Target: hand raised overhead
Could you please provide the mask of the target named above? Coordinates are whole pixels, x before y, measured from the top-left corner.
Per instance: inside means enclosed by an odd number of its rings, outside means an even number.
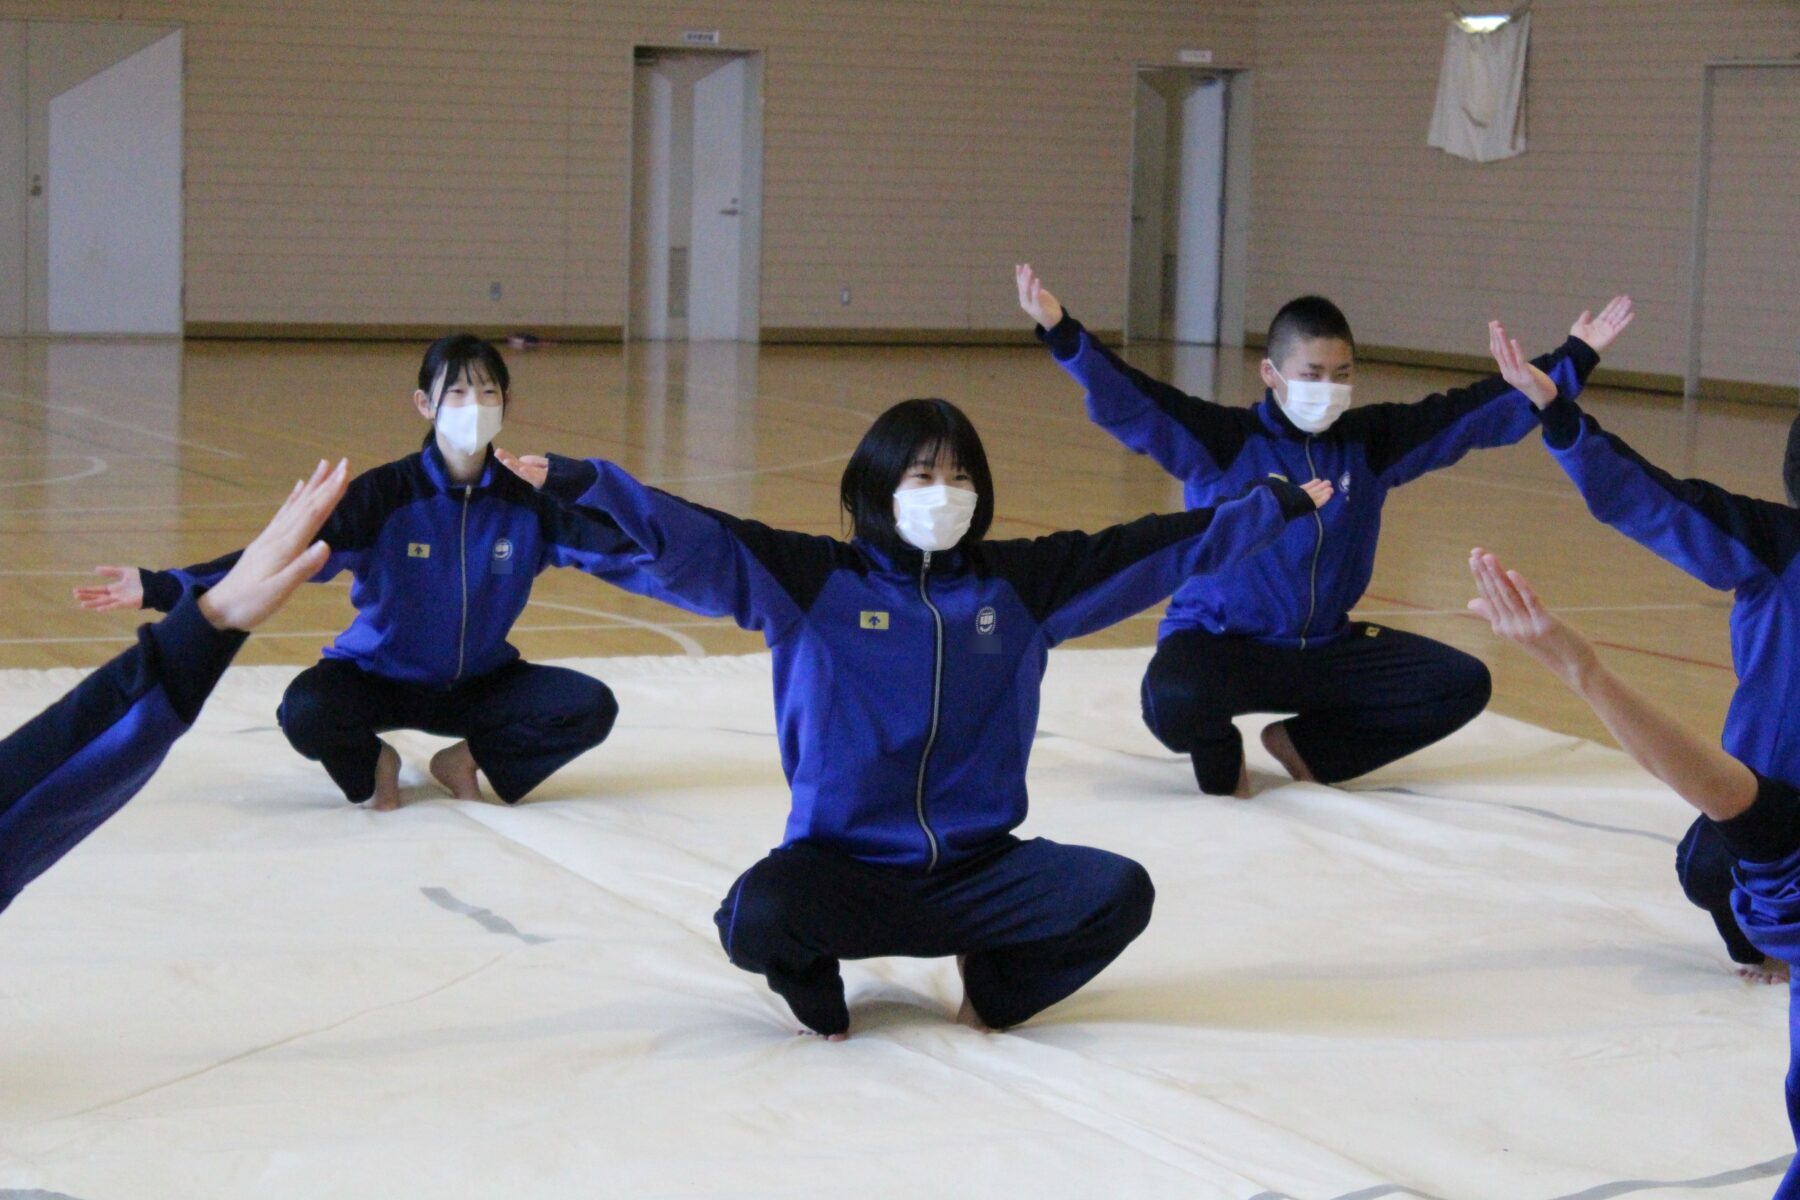
[[[1034,270],[1028,263],[1015,266],[1015,275],[1021,308],[1043,328],[1050,329],[1060,322],[1064,314],[1063,309],[1056,297],[1043,287]]]

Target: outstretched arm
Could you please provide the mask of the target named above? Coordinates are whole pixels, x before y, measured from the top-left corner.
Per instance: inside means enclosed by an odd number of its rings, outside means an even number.
[[[1124,363],[1067,314],[1054,295],[1046,290],[1028,263],[1014,269],[1021,307],[1038,323],[1038,337],[1050,347],[1059,365],[1086,389],[1089,417],[1133,451],[1150,456],[1166,470],[1180,478],[1216,475],[1231,464],[1246,440],[1241,414],[1185,393]]]
[[[500,463],[568,509],[605,516],[632,546],[620,563],[655,583],[648,593],[702,613],[731,616],[744,628],[761,630],[772,643],[805,612],[830,568],[831,539],[779,530],[702,507],[642,483],[615,464],[602,460],[582,460],[555,456],[520,456],[495,448]]]
[[[125,804],[152,776],[174,741],[188,729],[247,633],[271,615],[327,560],[329,548],[315,537],[344,491],[347,467],[342,461],[332,470],[322,461],[309,480],[297,484],[264,531],[240,554],[233,568],[208,591],[191,590],[164,621],[140,629],[138,644],[92,674],[67,695],[0,743],[0,907]]]
[[[1534,398],[1520,385],[1523,380],[1550,388],[1545,403],[1559,395],[1578,396],[1603,352],[1631,320],[1630,297],[1618,296],[1595,318],[1585,311],[1572,326],[1569,338],[1556,350],[1528,362],[1519,354],[1520,368],[1509,374],[1504,362],[1500,374],[1408,404],[1380,404],[1353,411],[1347,419],[1364,425],[1370,467],[1394,486],[1455,463],[1472,450],[1510,445],[1522,440],[1535,426]],[[1497,321],[1488,323],[1489,350],[1498,358],[1501,346],[1519,350]]]
[[[213,560],[178,568],[159,569],[107,564],[94,569],[106,582],[73,588],[74,599],[82,609],[95,612],[130,611],[149,609],[167,613],[194,587],[209,588],[223,580],[239,561],[245,550],[234,550]],[[349,482],[341,502],[331,513],[319,535],[332,549],[313,577],[315,582],[325,581],[345,570],[354,570],[377,535],[386,511],[372,483],[370,473]]]
[[[1024,600],[1052,644],[1109,626],[1166,598],[1190,576],[1221,571],[1275,542],[1289,521],[1312,514],[1332,497],[1332,485],[1316,479],[1303,487],[1270,478],[1235,500],[1214,507],[1146,517],[1091,534],[1071,531],[1036,539],[993,543],[985,547],[991,561]]]
[[[1493,554],[1479,548],[1471,552],[1470,569],[1480,595],[1468,604],[1500,636],[1522,648],[1586,702],[1628,755],[1706,815],[1720,822],[1741,815],[1756,797],[1757,784],[1754,772],[1716,746],[1697,736],[1624,682],[1601,662],[1590,642],[1544,608],[1532,588],[1518,572],[1504,569]]]

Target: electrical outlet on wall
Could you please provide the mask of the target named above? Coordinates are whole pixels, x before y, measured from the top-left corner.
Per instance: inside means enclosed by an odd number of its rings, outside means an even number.
[[[490,301],[501,301],[503,293],[501,281],[491,281],[488,287],[488,293]]]
[[[851,290],[848,284],[841,286],[840,297],[840,304],[846,306],[850,305],[852,301]]]

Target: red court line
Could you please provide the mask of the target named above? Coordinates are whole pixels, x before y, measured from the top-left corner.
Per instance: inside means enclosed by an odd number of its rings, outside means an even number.
[[[1724,664],[1632,645],[1589,638],[1595,645],[1644,655],[1676,662],[1735,673],[1735,668],[1729,664]],[[1430,606],[1369,592],[1365,597],[1387,604],[1424,611],[1430,611]],[[1467,619],[1480,620],[1472,613],[1458,614]]]

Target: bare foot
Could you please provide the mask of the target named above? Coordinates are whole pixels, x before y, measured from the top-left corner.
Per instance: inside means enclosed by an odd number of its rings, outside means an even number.
[[[986,1033],[994,1031],[983,1022],[975,1010],[967,994],[966,979],[964,994],[954,1019],[956,1023],[969,1027],[977,1031]],[[966,955],[958,955],[955,959],[960,978],[964,975]]]
[[[375,788],[370,805],[373,810],[384,812],[398,809],[401,803],[399,794],[398,777],[401,765],[400,757],[391,746],[383,742],[378,757],[375,773]]]
[[[476,765],[466,741],[460,741],[434,754],[429,764],[430,774],[459,800],[478,801],[482,798],[476,776]]]
[[[1248,771],[1247,762],[1240,765],[1240,772],[1237,783],[1231,794],[1234,798],[1247,799],[1251,798],[1251,789]]]
[[[1761,964],[1736,966],[1736,974],[1749,983],[1769,985],[1788,982],[1790,972],[1788,963],[1772,958],[1765,958]]]
[[[1261,739],[1263,746],[1289,774],[1295,780],[1301,782],[1316,782],[1315,778],[1297,751],[1286,728],[1286,721],[1271,723],[1262,730]]]

